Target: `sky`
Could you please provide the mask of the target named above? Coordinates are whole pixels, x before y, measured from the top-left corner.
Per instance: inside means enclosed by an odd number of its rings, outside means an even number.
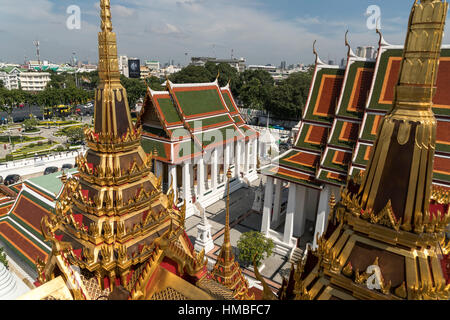
[[[235,0],[111,0],[113,28],[117,35],[119,54],[146,60],[158,60],[163,63],[173,60],[184,65],[193,56],[210,56],[220,58],[239,57],[244,57],[248,64],[269,64],[278,65],[285,60],[288,65],[300,63],[307,64],[313,63],[312,44],[317,39],[317,50],[322,60],[339,62],[346,54],[344,35],[349,30],[348,38],[353,50],[362,45],[377,46],[379,37],[373,28],[375,21],[379,21],[386,41],[393,44],[403,44],[410,11],[414,0]],[[0,61],[22,63],[25,58],[36,59],[36,52],[32,40],[40,40],[41,59],[60,63],[69,61],[74,51],[79,60],[98,62],[97,35],[100,24],[98,0],[0,0]],[[74,4],[80,8],[81,20],[79,29],[67,29],[67,8]],[[368,6],[379,6],[380,18],[376,20],[376,12],[367,15]],[[450,43],[450,37],[446,35],[443,43]]]

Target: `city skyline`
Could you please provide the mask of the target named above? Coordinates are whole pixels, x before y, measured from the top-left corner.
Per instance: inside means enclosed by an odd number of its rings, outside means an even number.
[[[405,28],[411,3],[407,0],[389,2],[385,0],[373,1],[350,0],[343,3],[320,0],[312,3],[305,1],[292,2],[285,0],[275,2],[267,0],[225,1],[208,2],[199,0],[113,0],[112,5],[112,17],[118,37],[118,54],[147,59],[154,59],[163,62],[174,60],[184,65],[194,56],[216,56],[222,58],[230,57],[233,49],[235,58],[245,57],[248,64],[278,64],[282,61],[292,64],[301,63],[308,64],[313,63],[312,42],[317,39],[317,48],[323,61],[333,60],[337,63],[345,56],[344,33],[349,28],[349,42],[355,50],[357,46],[371,45],[376,46],[378,37],[374,30],[368,30],[366,10],[371,5],[378,5],[381,10],[381,24],[386,40],[394,44],[403,44]],[[94,35],[100,29],[97,20],[98,2],[83,0],[1,0],[5,3],[0,14],[0,41],[6,45],[0,54],[0,60],[21,63],[26,58],[33,60],[36,56],[33,40],[40,40],[42,58],[57,62],[67,62],[75,51],[79,60],[97,62]],[[81,8],[81,29],[68,30],[66,23],[69,16],[67,9],[71,4]],[[447,35],[443,43],[450,43]],[[23,8],[27,8],[30,14],[25,14]]]

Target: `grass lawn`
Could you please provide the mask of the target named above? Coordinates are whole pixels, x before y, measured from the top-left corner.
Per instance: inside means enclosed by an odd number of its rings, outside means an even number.
[[[11,142],[17,144],[17,143],[28,142],[32,141],[45,140],[45,138],[40,136],[36,137],[22,136],[24,137],[18,136],[11,136]],[[9,139],[8,135],[1,135],[0,138],[0,143],[9,143],[10,140]]]
[[[42,145],[34,144],[34,143],[23,147],[18,149],[12,153],[14,156],[18,155],[22,155],[30,153],[34,153],[42,151],[49,150],[49,149],[59,143],[55,142],[52,142],[52,144],[44,143]]]

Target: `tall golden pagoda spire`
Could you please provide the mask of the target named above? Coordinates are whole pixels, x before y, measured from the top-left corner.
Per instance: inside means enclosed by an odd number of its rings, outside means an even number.
[[[411,12],[398,84],[395,89],[395,100],[391,110],[384,119],[379,132],[377,141],[363,182],[360,188],[360,199],[364,209],[372,210],[377,213],[382,211],[389,203],[397,220],[402,222],[402,226],[404,230],[410,231],[416,220],[429,213],[429,208],[433,169],[433,164],[436,140],[436,121],[432,109],[432,100],[436,90],[436,81],[445,22],[448,8],[448,4],[439,0],[416,0]]]
[[[120,83],[120,77],[117,50],[116,34],[112,31],[112,27],[110,7],[110,0],[100,0],[101,14],[101,31],[98,35],[99,64],[98,66],[100,83],[96,92],[95,107],[95,132],[101,136],[112,137],[121,137],[134,130],[131,120],[126,91]]]
[[[216,263],[212,272],[213,277],[220,283],[230,289],[235,293],[235,298],[242,300],[254,300],[254,294],[250,294],[248,291],[248,283],[242,274],[241,269],[233,254],[230,238],[229,206],[230,204],[230,182],[232,175],[231,169],[229,169],[227,173],[227,191],[226,212],[226,216],[224,236],[224,241]]]

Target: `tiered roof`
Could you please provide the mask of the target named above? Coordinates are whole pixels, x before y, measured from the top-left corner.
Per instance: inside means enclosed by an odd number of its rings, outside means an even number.
[[[316,56],[316,61],[314,74],[306,106],[304,110],[299,132],[296,139],[293,149],[282,155],[278,160],[278,165],[273,165],[263,171],[264,174],[289,181],[315,188],[320,188],[321,183],[316,178],[322,155],[328,140],[329,134],[331,132],[336,110],[343,87],[345,76],[347,70],[338,66],[328,65],[321,61],[314,47],[314,52]]]
[[[19,185],[11,186],[10,190],[20,190],[14,199],[9,198],[0,204],[0,239],[22,259],[26,263],[33,268],[38,259],[45,260],[51,251],[51,244],[45,240],[41,233],[41,219],[48,214],[54,209],[56,201],[62,190],[63,185],[60,179],[62,173],[58,172],[52,174],[30,179]],[[75,175],[78,169],[72,169],[67,172]]]
[[[345,68],[327,65],[320,60],[315,49],[316,59],[315,69],[310,91],[299,127],[299,131],[293,148],[278,158],[278,164],[274,164],[262,172],[266,175],[271,176],[315,188],[319,188],[324,183],[343,187],[350,176],[357,175],[366,168],[376,136],[378,127],[384,116],[391,108],[394,96],[394,89],[399,73],[403,46],[387,44],[380,32],[379,50],[376,60],[358,58],[349,46],[347,64]],[[438,122],[433,184],[450,188],[450,92],[448,74],[450,74],[450,46],[442,46],[437,83],[437,91],[434,100],[433,111]]]
[[[232,94],[228,86],[220,88],[217,80],[211,83],[189,84],[173,84],[170,80],[166,82],[167,91],[154,91],[148,88],[143,107],[138,119],[137,125],[142,127],[143,133],[142,146],[146,152],[158,151],[156,159],[169,163],[179,163],[187,159],[201,156],[203,152],[236,140],[248,139],[258,134],[246,125],[240,114]]]
[[[401,58],[403,51],[403,46],[399,45],[392,45],[386,42],[380,33],[379,52],[375,68],[376,76],[372,84],[370,98],[365,109],[364,115],[355,150],[353,154],[350,175],[355,175],[364,170],[368,164],[370,153],[373,148],[379,126],[386,113],[390,110],[394,97],[394,88],[399,75]],[[434,184],[450,187],[450,81],[449,77],[450,71],[450,46],[446,45],[442,47],[438,74],[437,77],[437,89],[435,97],[433,99],[433,111],[438,122],[437,129],[437,135],[435,159],[434,164]]]

